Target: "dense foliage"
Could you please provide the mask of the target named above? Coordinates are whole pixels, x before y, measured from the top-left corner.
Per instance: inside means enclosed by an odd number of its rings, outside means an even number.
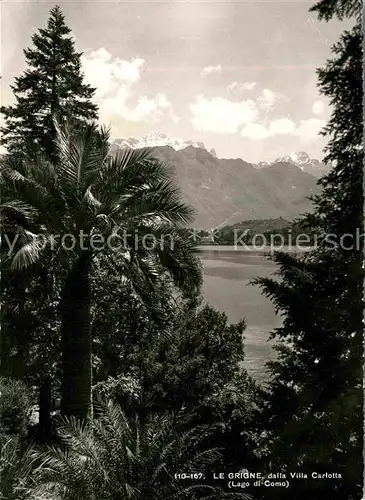
[[[41,471],[37,492],[42,493],[49,492],[56,498],[66,498],[73,500],[97,498],[103,500],[138,498],[169,499],[237,498],[248,499],[250,496],[239,494],[226,494],[217,486],[204,485],[204,476],[208,474],[219,456],[218,449],[206,449],[200,451],[199,443],[210,430],[205,427],[194,427],[185,432],[179,425],[179,419],[183,419],[183,415],[165,414],[161,415],[150,413],[142,422],[137,415],[129,419],[121,408],[111,401],[107,402],[100,400],[96,406],[93,422],[81,424],[72,419],[64,421],[59,427],[59,434],[65,446],[64,450],[57,448],[51,448],[45,453],[40,453]],[[187,474],[197,474],[201,480],[183,480],[177,475],[183,471]]]
[[[32,411],[34,404],[34,396],[30,388],[20,381],[1,377],[0,380],[0,435],[10,434],[11,435],[24,437],[27,433],[28,427],[30,423]]]
[[[40,155],[34,160],[5,158],[2,170],[3,183],[13,189],[14,199],[2,204],[1,213],[6,225],[18,223],[18,239],[15,254],[9,257],[12,268],[23,269],[38,263],[44,253],[53,252],[53,266],[63,267],[60,302],[62,365],[62,405],[64,413],[85,416],[90,409],[91,379],[91,316],[90,278],[95,254],[102,252],[108,259],[108,266],[128,281],[134,292],[149,302],[149,293],[159,285],[159,273],[168,272],[176,285],[184,288],[188,276],[200,275],[194,255],[194,243],[182,237],[180,227],[191,219],[192,209],[180,201],[180,193],[172,184],[165,166],[151,157],[147,150],[125,151],[113,156],[109,154],[108,135],[103,129],[97,136],[94,126],[89,126],[79,139],[58,129],[55,144],[59,161],[53,162]],[[145,238],[156,243],[145,245]],[[71,247],[64,239],[71,240]]]
[[[0,497],[9,500],[217,499],[230,498],[292,499],[357,499],[361,497],[362,457],[362,318],[363,242],[360,237],[356,248],[346,246],[363,228],[362,34],[359,19],[359,2],[323,0],[312,8],[325,20],[355,16],[356,24],[342,35],[324,69],[317,71],[321,90],[331,101],[333,112],[323,134],[328,137],[325,161],[335,166],[319,183],[323,190],[313,198],[314,212],[291,224],[281,219],[250,221],[224,228],[219,233],[199,232],[194,240],[187,225],[192,224],[194,211],[182,201],[168,168],[146,150],[127,150],[111,153],[108,131],[89,122],[98,118],[92,100],[94,90],[83,84],[80,60],[59,6],[52,9],[47,27],[32,36],[35,48],[24,51],[30,68],[13,86],[16,105],[0,108],[5,117],[2,142],[9,148],[1,163],[1,244],[0,461]],[[272,335],[280,340],[277,360],[270,363],[271,382],[263,389],[243,370],[245,320],[231,326],[226,315],[202,303],[202,270],[197,245],[214,236],[216,244],[234,244],[235,231],[247,231],[246,245],[258,232],[268,239],[279,233],[286,244],[303,232],[316,247],[301,256],[278,252],[273,258],[279,268],[279,280],[259,278],[255,281],[272,300],[285,321]],[[214,479],[213,472],[236,473],[244,469],[268,474],[290,472],[308,473],[308,479],[290,479],[290,488],[260,487],[230,490],[227,481]],[[334,478],[311,480],[311,472],[340,474]],[[65,236],[76,243],[70,248],[61,237]],[[186,480],[179,473],[198,474]],[[104,243],[114,238],[115,249]],[[40,413],[34,426],[35,409]]]
[[[55,160],[56,150],[54,140],[56,131],[54,124],[55,117],[61,123],[68,121],[69,125],[79,131],[89,122],[97,119],[97,107],[92,101],[95,89],[83,83],[83,74],[81,68],[81,53],[76,52],[70,28],[66,24],[61,9],[57,6],[51,10],[46,28],[38,30],[32,37],[33,47],[23,50],[28,68],[21,76],[17,77],[12,88],[15,104],[0,108],[5,123],[1,130],[1,142],[13,156],[26,153],[26,158],[34,157],[40,152],[48,158]],[[0,371],[2,375],[17,377],[39,387],[41,433],[45,440],[49,439],[51,422],[49,418],[53,388],[59,379],[57,371],[57,355],[59,348],[59,319],[57,313],[57,304],[60,298],[60,269],[57,276],[50,273],[50,259],[45,259],[19,273],[11,270],[6,264],[8,246],[2,246],[2,299],[1,320],[2,326]],[[11,186],[1,184],[1,201],[11,200],[15,197]],[[18,227],[11,227],[2,219],[2,230],[4,235],[4,223],[10,243],[18,236]],[[27,240],[27,233],[23,233],[23,238]],[[16,224],[25,222],[16,220]]]
[[[363,101],[362,31],[359,21],[353,28],[345,32],[333,49],[333,56],[324,68],[318,71],[320,89],[331,101],[333,112],[323,134],[329,137],[325,161],[336,163],[330,173],[320,180],[323,192],[313,198],[314,214],[306,216],[306,222],[318,237],[318,248],[304,256],[291,256],[281,253],[275,255],[274,260],[280,267],[280,283],[270,279],[261,279],[257,281],[284,316],[284,325],[273,333],[284,342],[279,348],[279,360],[270,364],[273,376],[264,414],[267,423],[269,455],[267,464],[286,470],[301,468],[309,477],[304,491],[300,484],[293,484],[285,497],[281,492],[279,498],[322,498],[325,491],[333,498],[358,499],[361,495],[361,480],[363,467],[362,440],[363,399],[362,380],[363,304],[363,239],[356,236],[363,233]],[[309,480],[313,471],[340,474],[339,478],[325,481]],[[320,14],[332,17],[332,6],[325,15],[326,2],[320,2]],[[276,498],[274,491],[268,498]],[[339,14],[344,10],[341,3]]]

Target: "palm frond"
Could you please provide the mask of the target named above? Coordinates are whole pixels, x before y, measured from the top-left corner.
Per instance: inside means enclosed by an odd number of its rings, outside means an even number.
[[[0,205],[0,222],[1,226],[5,226],[17,225],[19,224],[24,226],[32,224],[39,216],[39,211],[35,207],[20,200],[14,200],[5,202]]]
[[[40,260],[42,254],[46,248],[46,244],[51,242],[51,236],[44,234],[35,234],[23,229],[22,235],[26,241],[22,245],[16,252],[12,260],[11,265],[12,269],[21,270],[26,268],[34,264]]]
[[[28,500],[30,490],[34,485],[33,481],[35,468],[35,458],[33,455],[33,451],[30,446],[23,449],[18,438],[14,437],[0,436],[0,497],[9,500]]]
[[[202,472],[209,470],[218,456],[216,450],[197,451],[195,435],[201,436],[202,429],[182,434],[174,423],[176,418],[169,414],[159,415],[151,414],[142,422],[136,417],[128,419],[120,407],[110,401],[99,399],[97,416],[95,420],[82,425],[74,421],[64,421],[60,428],[65,448],[49,447],[46,452],[40,451],[34,453],[40,464],[38,482],[33,491],[44,495],[52,493],[63,499],[73,500],[97,498],[103,500],[118,498],[122,500],[152,498],[159,500],[210,498],[234,498],[249,499],[246,495],[227,495],[218,488],[202,483],[193,485],[177,479],[174,474],[183,470],[196,472],[193,468],[199,466]]]

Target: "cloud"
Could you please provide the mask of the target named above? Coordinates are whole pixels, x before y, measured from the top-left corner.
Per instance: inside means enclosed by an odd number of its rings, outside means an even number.
[[[85,82],[96,88],[95,99],[99,107],[100,120],[104,123],[117,122],[122,119],[134,122],[149,122],[154,123],[167,116],[176,123],[178,119],[174,112],[172,105],[165,94],[160,93],[154,96],[139,96],[136,103],[132,105],[127,102],[135,95],[135,86],[140,80],[145,61],[141,58],[133,58],[129,61],[114,57],[103,47],[86,55],[82,55],[82,64],[85,77]]]
[[[296,130],[296,126],[294,122],[291,120],[287,118],[281,118],[272,121],[269,126],[269,129],[270,135],[287,135],[294,134]]]
[[[228,84],[227,90],[231,91],[232,90],[240,90],[238,91],[247,90],[253,90],[256,86],[256,82],[251,82],[247,81],[242,83],[234,82],[229,85]]]
[[[92,59],[93,58],[98,59],[102,61],[109,61],[112,57],[112,55],[103,47],[102,47],[95,51],[92,51],[90,55]]]
[[[196,130],[207,131],[221,133],[236,133],[239,127],[255,120],[257,116],[257,109],[254,101],[250,100],[235,102],[219,97],[215,97],[211,99],[207,99],[201,95],[196,98],[196,102],[190,105],[190,109],[193,116],[191,122],[193,126]]]
[[[245,126],[241,131],[241,136],[256,140],[265,139],[265,138],[280,135],[296,135],[296,127],[295,123],[291,120],[286,118],[281,118],[271,121],[268,126],[266,126],[260,123],[250,123]]]
[[[312,141],[318,138],[318,134],[325,125],[326,124],[326,120],[313,117],[305,120],[301,120],[296,132],[296,135],[298,135],[303,143],[313,142]]]
[[[104,48],[100,48],[99,50],[91,52],[88,56],[82,55],[82,64],[85,77],[85,82],[96,88],[96,97],[103,97],[111,92],[115,92],[122,86],[128,88],[140,80],[140,70],[143,66],[145,62],[142,58],[134,58],[130,61],[123,60],[119,58],[113,58],[111,54]]]
[[[174,114],[172,106],[165,94],[158,94],[152,98],[145,96],[141,96],[138,100],[137,105],[132,109],[128,109],[126,106],[123,110],[123,116],[128,120],[137,122],[141,121],[154,123],[160,121],[167,114],[176,124],[180,119]]]
[[[314,115],[320,115],[324,112],[325,106],[324,102],[321,100],[317,100],[313,103],[312,107],[312,111]]]
[[[238,86],[238,82],[232,82],[231,84],[227,86],[227,90],[233,90],[237,88]]]
[[[288,117],[282,117],[274,118],[270,113],[277,102],[289,100],[283,95],[276,93],[268,89],[264,89],[255,101],[251,99],[235,101],[220,97],[208,98],[203,95],[197,96],[194,103],[190,104],[191,120],[194,129],[201,131],[228,134],[239,132],[242,137],[254,140],[261,140],[272,137],[285,136],[298,137],[301,143],[307,143],[317,140],[320,131],[325,124],[324,120],[314,116],[298,121],[294,121]],[[234,82],[227,88],[236,89],[241,84]],[[318,102],[314,111],[321,110]]]
[[[326,122],[317,118],[312,118],[300,121],[299,125],[297,125],[291,120],[287,118],[281,118],[272,121],[266,126],[257,122],[247,124],[241,131],[241,136],[247,138],[255,140],[260,140],[280,135],[296,136],[299,137],[301,142],[304,143],[312,142],[318,138],[318,133]]]
[[[248,123],[241,131],[241,136],[247,138],[255,140],[259,140],[267,138],[269,136],[269,132],[267,128],[263,125],[259,123]]]
[[[201,73],[202,76],[216,72],[220,72],[222,69],[221,65],[217,64],[219,65],[213,66],[209,66],[205,67]]]
[[[269,89],[263,89],[262,93],[261,94],[258,98],[259,107],[263,110],[267,112],[271,111],[278,102],[285,100],[287,100],[287,98],[281,94],[276,93]]]

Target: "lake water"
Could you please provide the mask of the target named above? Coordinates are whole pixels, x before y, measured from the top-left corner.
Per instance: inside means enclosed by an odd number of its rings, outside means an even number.
[[[275,264],[267,259],[264,251],[249,251],[235,250],[231,247],[202,247],[202,261],[204,268],[204,283],[203,290],[205,301],[217,309],[226,313],[231,323],[237,322],[242,318],[246,319],[247,327],[244,340],[245,354],[244,365],[252,376],[261,382],[267,380],[267,372],[264,365],[267,360],[275,358],[275,353],[272,349],[273,341],[268,342],[268,338],[271,331],[281,324],[280,317],[276,316],[271,301],[263,296],[259,287],[248,285],[249,281],[256,277],[266,277],[272,275],[277,269]]]

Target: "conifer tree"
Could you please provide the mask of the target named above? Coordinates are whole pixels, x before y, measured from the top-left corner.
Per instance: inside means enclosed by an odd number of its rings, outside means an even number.
[[[23,50],[29,68],[20,76],[15,79],[15,84],[11,87],[16,101],[14,105],[2,106],[0,110],[5,119],[5,125],[1,130],[2,136],[1,143],[11,152],[24,150],[25,141],[38,144],[42,151],[50,155],[53,154],[53,141],[54,133],[53,118],[57,118],[60,123],[66,119],[79,129],[85,121],[97,119],[97,107],[91,100],[95,91],[92,87],[83,83],[83,74],[81,68],[81,53],[76,52],[70,29],[66,26],[64,16],[59,6],[55,6],[50,13],[47,28],[38,30],[32,37],[34,47]]]
[[[291,481],[290,489],[265,489],[264,498],[289,498],[318,500],[327,494],[328,498],[353,500],[361,498],[363,463],[362,421],[363,417],[362,367],[363,317],[363,274],[362,265],[364,252],[363,231],[363,128],[362,35],[359,2],[351,2],[322,0],[312,9],[318,12],[320,19],[328,20],[335,16],[341,19],[347,16],[355,16],[355,26],[344,33],[332,49],[332,57],[323,69],[318,70],[319,86],[322,93],[330,99],[332,114],[322,134],[328,138],[324,161],[333,165],[330,173],[320,180],[321,193],[313,197],[314,213],[305,217],[303,221],[318,238],[314,250],[302,256],[294,256],[279,252],[272,258],[279,266],[280,282],[270,279],[254,280],[272,300],[283,317],[283,325],[272,334],[281,341],[278,350],[278,360],[270,363],[272,378],[264,412],[267,429],[265,443],[268,447],[267,469],[300,471],[308,474],[308,480]],[[339,476],[321,480],[310,478],[313,472],[334,474]]]

